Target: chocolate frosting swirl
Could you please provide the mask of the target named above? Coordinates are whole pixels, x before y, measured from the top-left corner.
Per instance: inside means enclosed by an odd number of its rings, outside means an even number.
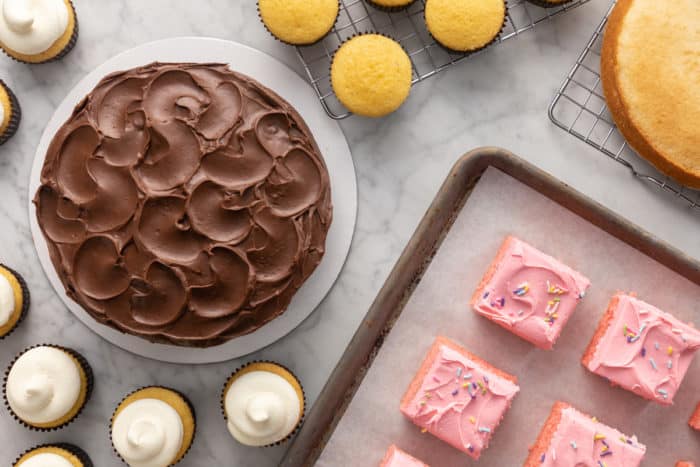
[[[287,102],[251,78],[234,72],[224,64],[154,63],[146,66],[109,75],[84,99],[54,137],[48,149],[35,199],[39,224],[48,243],[51,260],[70,297],[85,308],[97,321],[153,341],[193,346],[211,346],[253,331],[283,313],[294,294],[320,263],[332,217],[329,175],[315,140],[299,114]]]

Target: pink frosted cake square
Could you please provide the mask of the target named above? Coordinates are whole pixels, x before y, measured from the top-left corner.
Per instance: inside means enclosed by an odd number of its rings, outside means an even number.
[[[529,456],[523,467],[570,467],[575,466],[608,467],[639,467],[647,448],[638,442],[635,437],[628,437],[617,430],[601,423],[596,419],[582,413],[563,402],[556,402],[535,443],[530,450]]]
[[[590,285],[590,281],[580,273],[513,236],[508,236],[503,243],[496,257],[472,297],[471,304],[475,311],[513,333],[542,349],[551,350],[568,320]]]
[[[700,347],[700,332],[690,325],[682,322],[671,315],[633,296],[625,294],[617,294],[612,299],[582,360],[583,365],[592,372],[606,378],[613,384],[628,390],[645,398],[664,405],[671,405],[674,397],[687,371],[695,353]]]
[[[432,346],[401,402],[400,410],[409,419],[419,427],[477,460],[486,448],[495,430],[503,418],[519,388],[515,377],[497,369],[445,337],[438,337]]]
[[[428,465],[411,456],[397,447],[396,445],[391,445],[388,449],[386,454],[379,467],[429,467]]]

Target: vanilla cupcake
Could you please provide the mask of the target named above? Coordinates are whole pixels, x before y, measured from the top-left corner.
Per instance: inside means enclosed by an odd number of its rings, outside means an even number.
[[[17,131],[21,118],[21,109],[15,96],[7,85],[0,79],[0,145],[6,142]]]
[[[339,11],[339,0],[258,0],[258,13],[267,30],[280,41],[290,45],[311,45],[322,39],[332,28],[336,21]]]
[[[18,273],[3,265],[0,265],[0,340],[9,335],[17,326],[22,321],[28,310],[30,302],[30,297],[28,289],[24,280]]]
[[[222,408],[229,432],[236,440],[245,445],[259,447],[279,444],[291,437],[302,422],[305,410],[305,396],[301,385],[296,377],[283,366],[269,362],[255,362],[245,366],[233,373],[226,383],[222,395]]]
[[[93,467],[93,463],[87,454],[81,449],[71,444],[65,443],[60,443],[56,444],[48,444],[35,447],[20,455],[13,465],[13,467]]]
[[[506,18],[506,5],[505,0],[426,0],[424,15],[427,29],[436,42],[448,50],[458,53],[471,53],[485,48],[496,40],[505,24]]]
[[[70,349],[53,345],[39,345],[26,350],[17,357],[10,366],[6,374],[4,386],[4,396],[7,407],[17,420],[28,428],[44,431],[62,428],[77,418],[91,395],[93,384],[92,371],[87,361],[78,353]]]
[[[78,34],[78,24],[75,10],[70,0],[0,0],[0,47],[10,56],[19,61],[27,63],[42,63],[61,58],[73,48],[77,40]]]
[[[112,416],[110,434],[114,450],[125,463],[132,467],[166,467],[176,464],[185,457],[194,439],[196,428],[195,412],[192,405],[185,396],[175,390],[158,386],[152,386],[137,390],[122,400]]]

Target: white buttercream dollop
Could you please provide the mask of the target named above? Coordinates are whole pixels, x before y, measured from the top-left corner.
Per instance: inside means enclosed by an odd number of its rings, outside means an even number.
[[[15,310],[15,300],[13,288],[8,280],[4,275],[0,275],[0,326],[3,326],[8,323]],[[2,123],[3,111],[2,105],[0,105],[0,124]]]
[[[293,386],[282,377],[274,373],[266,371],[252,371],[236,378],[227,391],[224,402],[228,428],[232,436],[241,443],[252,446],[262,446],[275,443],[284,439],[294,430],[301,416],[301,410],[299,398]]]
[[[0,40],[4,45],[17,52],[30,55],[39,54],[49,49],[55,41],[59,39],[65,32],[69,22],[69,10],[64,0],[0,0]]]
[[[76,362],[63,350],[46,346],[40,346],[29,350],[20,356],[11,368],[7,378],[6,393],[8,402],[13,412],[21,419],[28,423],[41,424],[53,422],[67,415],[77,402],[81,392],[82,386],[80,371]]]
[[[33,456],[18,464],[17,467],[75,467],[69,460],[64,457],[54,453],[41,453]]]
[[[119,454],[130,467],[166,467],[174,463],[183,443],[184,431],[182,419],[174,408],[165,402],[158,399],[141,399],[129,404],[120,411],[112,425],[112,440],[115,448]]]

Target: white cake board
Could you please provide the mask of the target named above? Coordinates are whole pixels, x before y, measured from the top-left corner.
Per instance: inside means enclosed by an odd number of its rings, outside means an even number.
[[[258,350],[278,340],[296,328],[319,304],[330,290],[341,270],[348,254],[355,226],[357,206],[357,192],[355,171],[349,148],[338,123],[327,117],[310,85],[287,66],[266,54],[238,43],[218,39],[183,37],[151,42],[126,51],[110,59],[91,72],[74,87],[56,110],[43,133],[35,155],[29,186],[29,215],[31,232],[41,264],[55,290],[72,313],[94,332],[113,344],[141,356],[166,362],[196,364],[220,362],[236,358]],[[40,184],[40,174],[48,146],[54,134],[69,117],[77,103],[107,74],[155,62],[216,62],[229,64],[231,69],[251,76],[280,95],[295,107],[311,129],[325,159],[330,176],[334,217],[327,239],[325,256],[317,269],[297,293],[285,313],[256,331],[218,346],[206,348],[189,348],[153,343],[138,337],[122,333],[95,320],[79,305],[68,297],[50,260],[47,244],[38,225],[33,198]]]

